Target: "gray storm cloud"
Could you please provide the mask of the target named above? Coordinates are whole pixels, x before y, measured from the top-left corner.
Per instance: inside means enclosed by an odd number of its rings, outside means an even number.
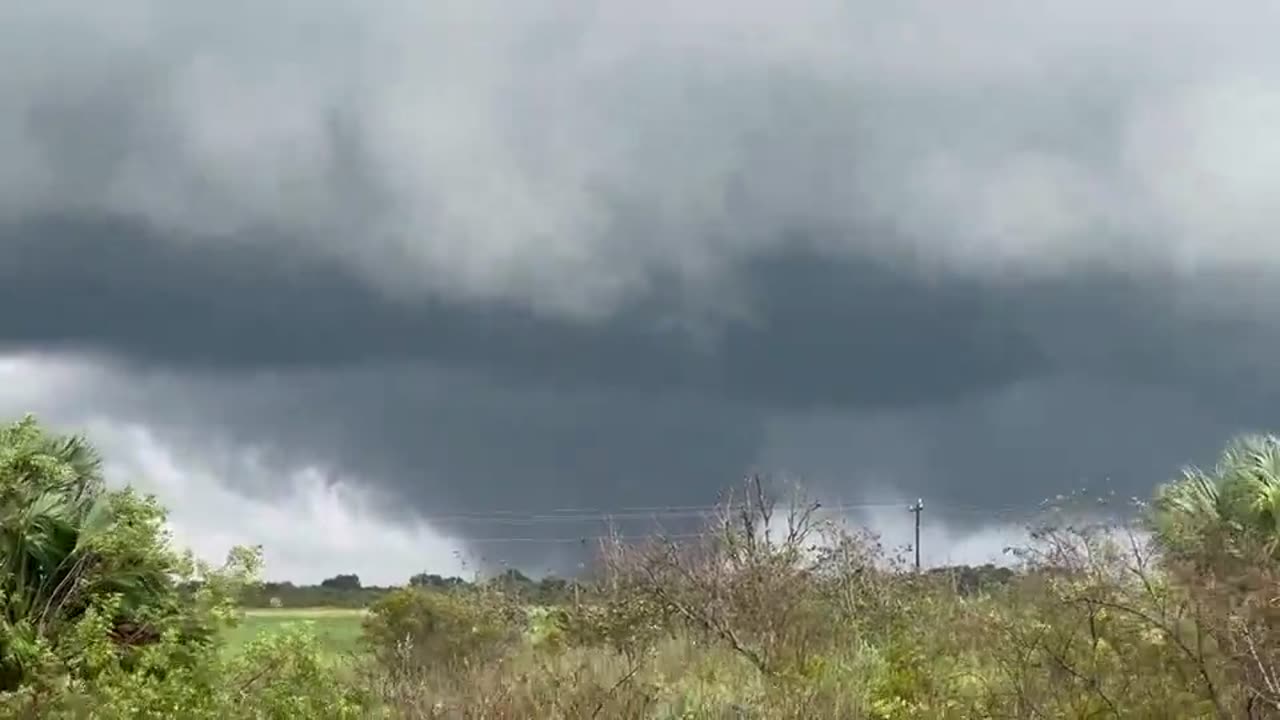
[[[984,276],[1044,275],[1097,266],[1165,273],[1275,262],[1271,200],[1280,175],[1280,81],[1267,75],[1278,11],[1268,2],[1237,3],[1230,13],[1199,3],[1020,3],[1004,0],[943,7],[935,3],[763,2],[638,3],[550,2],[293,2],[208,4],[130,0],[99,7],[61,0],[3,10],[2,206],[9,217],[81,208],[143,217],[166,234],[221,243],[301,236],[289,250],[339,259],[384,290],[403,296],[515,301],[548,311],[597,316],[654,287],[654,276],[671,275],[698,289],[732,284],[739,261],[798,245],[839,256],[871,253]],[[690,290],[687,303],[721,309],[732,293]]]
[[[57,407],[60,418],[96,413],[135,424],[236,491],[272,497],[299,468],[318,466],[384,491],[385,511],[424,516],[504,508],[702,504],[749,467],[801,472],[831,498],[896,501],[920,494],[981,526],[996,508],[1027,505],[1085,482],[1139,495],[1185,461],[1206,459],[1229,433],[1275,426],[1280,328],[1271,310],[1277,298],[1280,93],[1280,7],[1256,0],[1217,10],[1204,3],[1013,2],[645,2],[193,2],[48,0],[0,10],[0,308],[0,349],[72,355],[111,369],[91,383],[51,386],[37,403],[15,381],[2,407]],[[455,536],[598,533],[592,518],[580,527],[437,524]],[[247,447],[270,469],[245,475],[236,468]],[[511,551],[541,560],[546,546]]]

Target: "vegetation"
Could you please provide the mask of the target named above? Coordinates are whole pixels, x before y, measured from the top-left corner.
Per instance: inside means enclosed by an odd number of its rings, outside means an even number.
[[[288,582],[265,582],[246,587],[240,598],[240,606],[248,608],[337,608],[360,609],[369,607],[397,588],[391,587],[366,586],[337,579],[359,577],[352,575],[341,575],[321,581],[318,585],[298,585]],[[534,605],[564,604],[572,600],[581,587],[562,578],[545,577],[535,581],[517,570],[511,569],[487,581],[485,585]],[[418,573],[409,578],[408,586],[425,589],[446,590],[461,590],[474,589],[476,581],[454,576],[446,577],[434,574]]]
[[[1033,528],[1032,542],[1014,553],[1014,566],[911,572],[872,537],[823,522],[799,493],[780,505],[753,479],[728,497],[693,543],[655,537],[641,543],[606,543],[593,581],[584,587],[509,573],[484,583],[417,574],[402,588],[367,589],[351,574],[309,589],[259,583],[257,550],[233,548],[224,567],[210,568],[171,548],[158,503],[128,490],[106,489],[93,451],[82,439],[52,436],[30,418],[0,431],[0,717],[365,718],[1280,718],[1280,440],[1248,437],[1232,443],[1212,471],[1191,470],[1160,489],[1135,524],[1107,523],[1062,506]],[[306,597],[349,609],[301,610]],[[237,598],[266,609],[236,610]]]
[[[226,628],[223,632],[227,652],[233,653],[238,652],[258,638],[300,627],[313,637],[320,651],[332,658],[344,658],[361,649],[363,633],[363,623],[368,614],[363,609],[338,607],[270,609],[246,608],[235,626]]]

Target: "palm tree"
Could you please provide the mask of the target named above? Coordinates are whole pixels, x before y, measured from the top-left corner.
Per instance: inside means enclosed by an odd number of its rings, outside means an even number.
[[[43,433],[33,418],[29,417],[0,431],[0,586],[7,601],[5,609],[11,621],[19,616],[29,618],[43,600],[48,600],[74,559],[92,537],[82,531],[103,526],[107,513],[102,488],[99,459],[91,447],[80,437],[55,438]]]
[[[57,436],[46,433],[31,416],[0,430],[0,691],[22,679],[40,638],[50,639],[62,626],[80,616],[96,599],[111,595],[119,598],[117,626],[133,623],[142,609],[159,597],[173,584],[164,558],[153,552],[146,533],[157,517],[131,493],[107,490],[101,474],[101,462],[95,450],[81,436]],[[143,533],[126,537],[123,533],[137,530]]]
[[[1168,548],[1177,552],[1199,552],[1209,549],[1204,545],[1246,540],[1259,542],[1272,554],[1280,550],[1280,439],[1270,435],[1250,435],[1237,438],[1228,444],[1211,473],[1193,467],[1184,470],[1180,479],[1159,488],[1153,507],[1152,521],[1156,535]]]

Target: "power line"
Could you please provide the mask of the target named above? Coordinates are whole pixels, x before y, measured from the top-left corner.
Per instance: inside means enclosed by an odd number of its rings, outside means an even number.
[[[577,514],[594,515],[618,513],[684,511],[692,511],[712,509],[718,506],[702,504],[698,505],[631,506],[626,506],[614,508],[592,508],[588,507],[574,508],[555,508],[540,510],[489,509],[473,511],[461,511],[435,516],[444,518],[482,516],[559,516],[565,514],[573,515]]]
[[[683,518],[694,519],[705,518],[725,509],[722,505],[672,505],[668,506],[634,506],[614,509],[564,508],[538,512],[507,510],[492,510],[418,516],[423,522],[488,524],[506,526],[531,526],[596,522],[628,522],[648,520],[656,521]],[[458,541],[463,545],[512,543],[533,544],[568,544],[627,538],[616,533],[563,536],[458,537]],[[978,515],[988,518],[1019,515],[1025,517],[1041,514],[1050,509],[1042,504],[1032,507],[1023,506],[983,507],[962,505],[949,505],[939,511],[942,517],[967,514]],[[889,509],[903,507],[895,503],[844,503],[820,506],[817,512],[829,515],[851,514],[857,511]],[[922,567],[921,536],[921,518],[924,507],[922,497],[906,508],[914,515],[914,563],[917,570]],[[674,540],[703,538],[714,534],[709,532],[651,533],[631,536],[632,541],[654,536]]]
[[[593,536],[565,537],[548,538],[530,537],[513,537],[465,538],[460,539],[464,544],[481,543],[506,543],[510,542],[533,543],[583,543],[589,541],[607,540],[616,539],[624,541],[628,538],[614,535],[595,535]],[[673,540],[702,538],[714,535],[711,533],[683,533],[681,534],[664,534],[657,537]]]
[[[590,510],[527,512],[499,510],[417,515],[423,522],[471,522],[501,524],[532,524],[550,522],[588,521],[617,519],[621,520],[688,517],[693,518],[715,514],[725,508],[719,505],[701,505],[697,506],[672,506],[648,508],[621,508],[614,510]],[[899,507],[897,503],[862,503],[858,504],[822,505],[818,511],[827,514],[863,510],[887,509]],[[980,512],[979,508],[972,508],[972,512]],[[998,509],[987,512],[1002,512]],[[1008,511],[1017,511],[1013,507]]]

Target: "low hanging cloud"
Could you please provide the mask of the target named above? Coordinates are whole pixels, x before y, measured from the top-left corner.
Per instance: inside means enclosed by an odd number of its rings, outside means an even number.
[[[218,558],[234,545],[263,545],[269,576],[313,583],[341,573],[357,572],[365,584],[394,585],[406,583],[408,570],[427,567],[449,574],[466,575],[467,546],[462,541],[446,537],[421,523],[395,523],[370,500],[368,490],[330,477],[317,468],[301,468],[285,479],[273,478],[275,498],[258,498],[228,489],[221,477],[200,466],[198,457],[176,456],[143,427],[121,427],[115,423],[91,423],[86,430],[109,454],[108,472],[113,478],[131,480],[140,490],[153,493],[167,503],[175,542],[206,558]],[[241,469],[264,477],[266,471],[242,460]]]
[[[1206,461],[1230,434],[1277,425],[1280,259],[1273,199],[1280,182],[1278,9],[1254,0],[1221,11],[1200,3],[933,3],[807,2],[589,3],[238,2],[218,4],[124,0],[108,7],[52,0],[0,11],[0,308],[0,350],[8,371],[0,406],[93,426],[137,473],[188,477],[222,511],[195,534],[220,541],[239,501],[275,528],[269,509],[288,497],[302,529],[326,524],[330,506],[350,507],[350,532],[386,549],[420,544],[433,561],[364,559],[355,549],[329,548],[340,562],[451,568],[453,542],[527,538],[489,545],[488,555],[529,567],[574,561],[562,546],[599,533],[604,509],[710,504],[717,490],[752,468],[799,472],[829,498],[889,504],[894,529],[901,499],[926,495],[951,544],[996,522],[993,513],[1087,484],[1141,496],[1187,461]],[[315,574],[299,554],[281,572]],[[518,525],[498,509],[541,516]],[[555,508],[600,509],[570,518]],[[262,532],[286,548],[292,536]]]
[[[248,443],[228,444],[206,433],[201,444],[183,445],[161,427],[147,426],[118,404],[74,401],[107,385],[130,384],[130,378],[100,366],[56,357],[24,355],[0,359],[0,412],[12,417],[32,412],[59,431],[84,433],[104,456],[106,474],[111,485],[131,484],[142,492],[155,494],[168,509],[168,526],[176,543],[210,562],[220,562],[234,545],[263,545],[269,577],[314,583],[340,573],[358,572],[364,584],[402,584],[411,573],[426,568],[451,575],[468,573],[468,545],[412,519],[395,518],[373,488],[335,475],[331,468],[296,465],[283,469],[265,462],[260,449]],[[272,487],[269,495],[253,491],[258,484]]]

